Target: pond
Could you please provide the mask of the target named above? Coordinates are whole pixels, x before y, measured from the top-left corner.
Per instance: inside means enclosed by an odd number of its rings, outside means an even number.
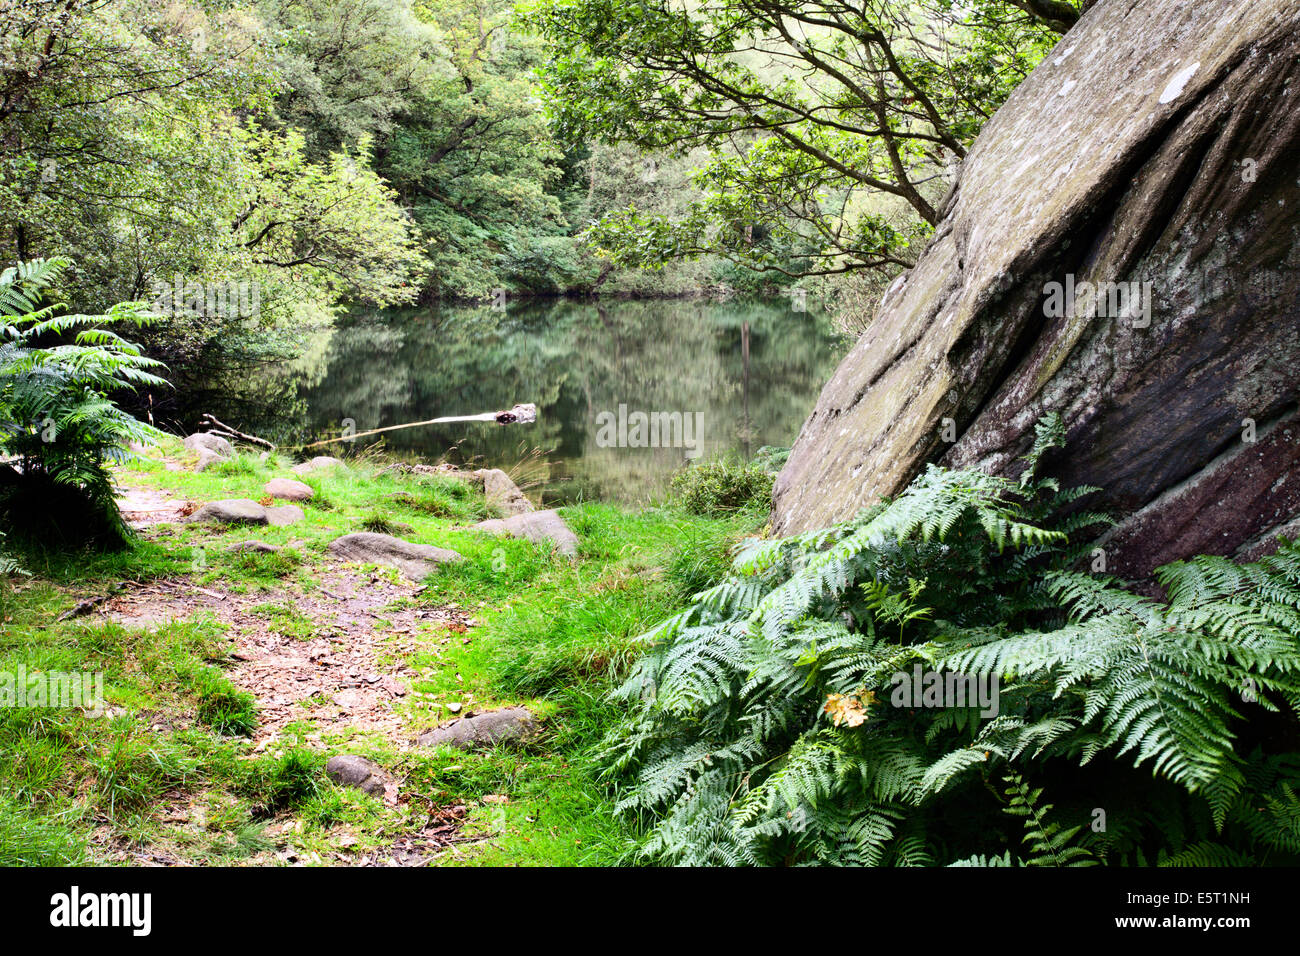
[[[536,403],[539,418],[534,425],[456,424],[410,428],[317,449],[314,454],[354,453],[381,437],[386,452],[505,469],[548,504],[597,499],[642,504],[663,495],[673,474],[690,461],[725,456],[748,460],[763,445],[789,447],[847,346],[818,311],[796,311],[789,300],[630,300],[509,303],[502,312],[485,306],[353,315],[307,341],[295,362],[275,368],[275,407],[264,433],[296,436],[296,443],[433,418],[496,411],[521,403]]]

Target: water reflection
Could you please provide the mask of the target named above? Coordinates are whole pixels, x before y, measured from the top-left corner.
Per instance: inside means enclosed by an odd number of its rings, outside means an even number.
[[[387,450],[509,468],[530,460],[546,500],[602,499],[641,502],[657,497],[689,456],[750,455],[763,445],[789,446],[845,347],[816,312],[794,312],[786,300],[741,302],[667,301],[569,302],[511,305],[504,314],[487,308],[445,308],[420,313],[389,312],[353,317],[308,343],[292,369],[276,369],[278,400],[273,431],[303,440],[338,435],[350,419],[356,432],[447,415],[480,413],[531,401],[539,407],[539,422],[528,426],[478,424],[430,426],[385,433]],[[700,426],[698,435],[672,437],[687,415]],[[627,427],[611,433],[600,424],[621,416]]]

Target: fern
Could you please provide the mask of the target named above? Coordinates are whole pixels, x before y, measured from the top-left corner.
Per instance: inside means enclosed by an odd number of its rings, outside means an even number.
[[[1096,862],[1085,848],[1070,844],[1082,828],[1081,824],[1066,829],[1056,822],[1049,822],[1047,818],[1053,805],[1040,803],[1042,788],[1033,789],[1026,785],[1020,775],[1015,773],[1006,775],[1008,803],[1006,811],[1010,816],[1023,818],[1025,830],[1023,841],[1027,848],[1025,865],[1063,867],[1092,865]]]
[[[1017,481],[932,466],[902,494],[832,528],[777,541],[750,541],[738,550],[731,577],[642,638],[647,652],[616,695],[628,706],[626,718],[602,749],[621,812],[645,825],[642,859],[688,864],[1075,865],[1097,862],[1174,862],[1223,851],[1224,858],[1300,861],[1300,773],[1277,756],[1242,757],[1247,714],[1270,712],[1294,722],[1300,695],[1300,549],[1284,542],[1277,554],[1249,566],[1203,557],[1160,569],[1170,600],[1161,602],[1131,593],[1119,582],[1071,571],[1104,518],[1077,507],[1087,490],[1065,490],[1035,474],[1040,460],[1063,436],[1059,420],[1047,419]],[[998,713],[982,717],[977,707],[895,706],[890,676],[916,667],[998,686]],[[1043,787],[1073,795],[1073,805],[1041,805]],[[1112,828],[1093,830],[1093,809],[1109,805]]]
[[[105,524],[109,538],[123,539],[129,534],[117,510],[107,464],[126,461],[130,442],[151,443],[159,433],[118,408],[109,397],[118,391],[143,386],[166,386],[156,372],[160,363],[143,355],[140,348],[100,325],[126,322],[141,325],[150,319],[130,303],[113,306],[106,315],[59,315],[57,305],[40,306],[40,301],[69,264],[66,260],[52,259],[19,264],[0,273],[0,453],[17,459],[17,468],[8,471],[5,494],[10,523],[21,524],[37,534],[64,516],[63,498],[68,492],[87,502],[93,521]],[[49,341],[71,336],[71,342]]]

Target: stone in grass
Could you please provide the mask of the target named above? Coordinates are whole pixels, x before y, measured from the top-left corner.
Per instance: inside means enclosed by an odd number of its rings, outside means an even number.
[[[222,459],[232,459],[235,455],[235,449],[229,441],[219,436],[208,433],[197,433],[187,436],[182,443],[187,450],[201,454],[205,451]]]
[[[334,457],[328,456],[317,456],[306,462],[300,463],[289,469],[296,474],[305,474],[317,470],[330,467],[343,466],[344,462]]]
[[[538,543],[553,542],[560,553],[569,556],[576,556],[579,540],[555,510],[546,510],[515,515],[504,519],[492,519],[478,523],[474,528],[493,534],[507,533],[519,538],[525,538]]]
[[[284,478],[274,478],[264,485],[264,492],[273,498],[296,502],[310,500],[314,494],[314,489],[302,482]]]
[[[454,720],[424,732],[416,739],[419,745],[429,747],[448,746],[467,750],[498,745],[521,745],[534,739],[540,732],[540,725],[529,710],[524,707],[511,707]]]
[[[380,564],[397,568],[410,579],[420,581],[437,570],[441,564],[461,561],[464,557],[452,550],[408,542],[392,536],[373,532],[357,532],[341,536],[328,545],[331,551],[348,561],[364,564]]]
[[[500,507],[509,515],[517,515],[534,511],[532,503],[505,472],[499,469],[481,469],[472,473],[483,482],[483,493],[488,503]]]
[[[286,526],[295,524],[303,520],[305,516],[303,510],[294,505],[282,505],[265,508],[267,524],[274,526]]]
[[[202,472],[214,465],[220,464],[230,459],[228,459],[205,449],[200,449],[199,456],[195,468],[195,472]]]
[[[392,781],[379,765],[362,756],[349,754],[330,757],[326,765],[326,775],[336,783],[358,789],[372,796],[382,797],[388,784]]]
[[[231,524],[241,523],[263,525],[268,523],[267,509],[252,499],[225,499],[205,504],[190,516],[189,521],[194,522],[206,521]]]
[[[248,540],[236,543],[229,546],[225,549],[227,552],[250,553],[278,553],[283,549],[279,546],[273,545],[263,541],[255,540]]]
[[[212,522],[230,524],[247,524],[280,526],[291,525],[303,520],[304,514],[301,509],[293,505],[266,508],[252,499],[226,499],[205,504],[190,516],[189,522]]]

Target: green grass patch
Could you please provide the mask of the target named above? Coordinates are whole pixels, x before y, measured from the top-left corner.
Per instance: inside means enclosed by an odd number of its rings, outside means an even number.
[[[20,556],[31,577],[10,574],[0,593],[0,666],[102,672],[108,716],[29,708],[0,710],[0,863],[98,862],[104,829],[131,846],[159,846],[190,863],[273,863],[271,850],[293,845],[308,860],[336,855],[340,832],[357,842],[357,852],[379,851],[398,834],[418,830],[438,807],[468,806],[467,828],[489,838],[438,857],[438,863],[543,864],[617,863],[630,847],[631,833],[616,819],[590,753],[619,714],[607,694],[641,652],[635,638],[720,574],[731,546],[766,520],[754,511],[699,517],[676,507],[633,512],[593,503],[560,512],[581,540],[576,561],[524,541],[469,530],[494,512],[468,483],[454,476],[404,476],[366,460],[304,476],[316,492],[301,523],[287,527],[228,527],[184,522],[155,528],[125,551],[110,555],[37,550]],[[395,707],[414,733],[460,712],[524,703],[543,719],[544,734],[529,747],[470,753],[412,748],[382,735],[295,725],[272,747],[256,752],[246,735],[256,731],[257,703],[223,672],[232,637],[211,616],[200,614],[152,628],[132,628],[88,618],[57,619],[77,601],[164,579],[240,596],[271,630],[294,639],[312,639],[322,628],[295,603],[335,561],[326,548],[333,538],[379,521],[409,540],[456,550],[467,560],[446,566],[390,609],[456,606],[475,619],[468,631],[428,624],[415,635],[394,634],[376,617],[377,640],[417,640],[402,662],[416,669],[413,694]],[[261,499],[268,479],[289,476],[289,459],[243,455],[201,473],[169,470],[147,458],[117,470],[117,481],[196,502],[238,497]],[[342,752],[369,755],[402,781],[403,802],[397,807],[331,784],[322,773],[328,755]],[[251,538],[283,549],[273,553],[228,549]],[[270,601],[250,595],[274,589]]]
[[[283,636],[300,640],[310,640],[317,635],[319,627],[311,618],[305,615],[290,601],[280,603],[266,603],[250,608],[250,612],[266,619],[271,630]]]

